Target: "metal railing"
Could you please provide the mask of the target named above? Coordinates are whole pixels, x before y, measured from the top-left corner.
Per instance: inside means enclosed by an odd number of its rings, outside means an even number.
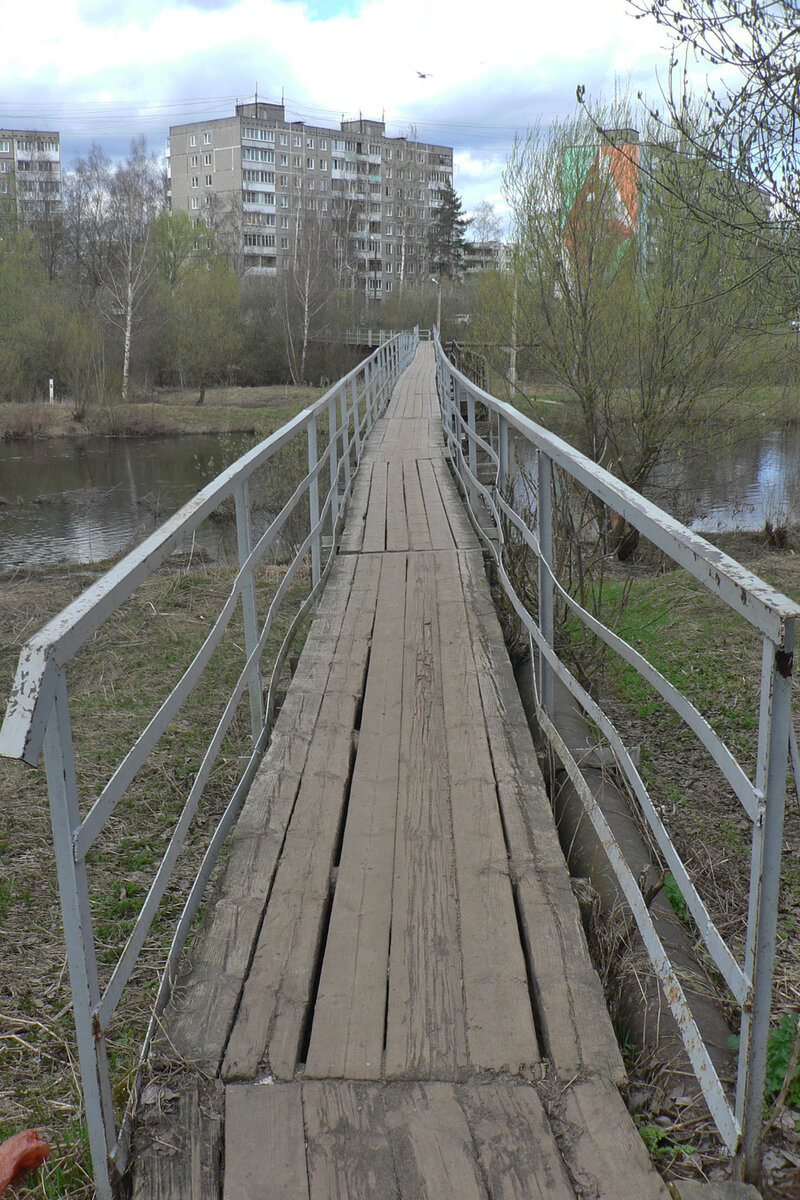
[[[741,1154],[747,1179],[758,1174],[774,959],[787,769],[791,727],[791,674],[796,622],[800,607],[554,435],[470,382],[449,360],[436,339],[437,378],[444,435],[473,520],[496,561],[498,578],[531,643],[537,717],[582,801],[633,914],[719,1134],[731,1154]],[[580,484],[604,510],[611,509],[749,623],[763,640],[757,757],[753,781],[695,706],[643,656],[578,603],[558,579],[555,558],[554,469]],[[638,768],[610,719],[555,653],[554,622],[555,600],[637,671],[697,736],[730,786],[752,824],[749,910],[743,964],[726,944],[677,851]],[[706,1047],[677,974],[668,957],[638,883],[596,799],[554,723],[554,680],[558,678],[609,745],[706,947],[742,1013],[735,1103],[731,1104]],[[536,555],[538,583],[537,617],[530,613],[518,595],[506,568],[504,528]],[[535,451],[533,519],[528,524],[515,507],[523,508],[510,486],[509,435],[516,433]],[[476,427],[476,408],[480,411],[482,434]]]
[[[139,1063],[145,1061],[158,1017],[170,999],[178,962],[215,862],[244,801],[269,738],[275,707],[275,689],[297,628],[320,594],[336,553],[336,541],[365,439],[388,400],[397,377],[412,359],[418,339],[416,330],[388,341],[314,403],[234,463],[40,631],[23,649],[0,737],[0,754],[35,764],[44,753],[87,1124],[98,1198],[110,1200],[113,1184],[127,1164],[130,1104],[117,1134],[106,1041],[107,1030],[155,918],[219,750],[245,692],[249,697],[252,751],[209,843],[175,930]],[[235,503],[239,564],[233,585],[206,639],[178,682],[83,816],[80,809],[66,670],[74,655],[202,522],[232,496]],[[185,803],[126,944],[101,989],[91,910],[87,856],[132,782],[196,686],[240,603],[245,641],[241,671],[191,785]],[[249,480],[294,438],[306,436],[308,472],[254,545]],[[308,508],[308,527],[272,600],[263,627],[258,626],[254,575],[292,515]],[[262,687],[260,664],[271,629],[296,575],[310,557],[311,590],[295,615],[275,659],[266,696]],[[327,417],[327,445],[321,450],[317,438]],[[325,561],[324,531],[331,534]],[[330,483],[321,497],[320,478]]]

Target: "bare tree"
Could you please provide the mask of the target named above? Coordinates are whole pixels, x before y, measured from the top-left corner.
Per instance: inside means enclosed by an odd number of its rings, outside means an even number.
[[[479,203],[470,218],[470,225],[473,243],[483,246],[498,242],[502,234],[502,222],[491,202],[484,200]]]
[[[317,212],[298,208],[296,219],[291,256],[282,272],[280,282],[280,309],[290,370],[294,384],[304,383],[309,343],[315,337],[321,336],[325,330],[324,315],[333,292],[331,266],[330,239]]]
[[[681,175],[681,185],[705,205],[706,191],[716,185],[714,173],[688,157],[678,143],[668,155],[631,139],[629,108],[618,104],[535,130],[517,142],[504,175],[504,190],[514,219],[516,283],[494,290],[496,333],[486,341],[510,343],[514,325],[520,374],[540,374],[562,385],[578,402],[585,450],[634,486],[642,486],[660,456],[686,436],[687,428],[712,412],[708,400],[738,345],[741,329],[747,326],[749,295],[737,286],[750,269],[722,222],[719,230],[701,229],[663,198],[667,194],[652,183],[664,170]],[[598,137],[595,127],[627,130],[616,142]]]
[[[800,301],[800,266],[797,253],[798,222],[800,218],[800,173],[797,166],[800,143],[800,28],[797,0],[628,0],[640,17],[649,16],[669,31],[675,41],[664,96],[666,117],[651,109],[663,129],[678,128],[695,156],[710,163],[728,188],[734,180],[740,189],[737,211],[728,217],[735,232],[760,246],[759,270],[749,285],[770,284],[770,301],[795,315]],[[699,120],[690,80],[692,61],[705,63],[713,72],[702,99]],[[690,197],[680,197],[690,202],[695,220],[719,221],[714,203],[705,211]]]

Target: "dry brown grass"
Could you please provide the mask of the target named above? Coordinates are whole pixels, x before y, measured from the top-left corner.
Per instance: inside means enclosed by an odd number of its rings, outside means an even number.
[[[92,1194],[44,772],[0,759],[0,791],[3,815],[0,831],[0,1033],[0,1138],[32,1126],[54,1146],[52,1156],[19,1196],[87,1199]],[[84,811],[199,647],[230,588],[233,572],[181,559],[158,571],[88,644],[68,673],[79,785]],[[192,780],[203,749],[241,666],[242,622],[234,619],[198,690],[138,776],[89,858],[92,907],[101,975],[105,980],[129,933]],[[108,1035],[118,1118],[124,1106],[174,922],[212,830],[228,798],[249,741],[249,716],[244,702],[223,747],[161,911]],[[0,584],[0,695],[9,694],[19,646],[96,576],[82,569],[10,578]],[[258,586],[259,614],[262,618],[285,568],[275,565],[263,570]],[[299,581],[285,610],[290,614],[307,591],[307,579]],[[281,617],[266,655],[272,655],[291,617]]]

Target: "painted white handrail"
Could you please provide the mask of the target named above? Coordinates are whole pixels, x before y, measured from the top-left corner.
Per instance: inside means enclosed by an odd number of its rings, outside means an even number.
[[[791,675],[796,622],[800,607],[563,441],[474,384],[449,361],[436,337],[437,380],[444,436],[476,528],[495,559],[498,578],[537,651],[534,688],[538,718],[577,791],[633,913],[719,1133],[732,1154],[741,1154],[746,1178],[758,1174],[774,957],[787,767],[791,728]],[[556,467],[617,513],[748,622],[762,637],[762,667],[758,746],[755,777],[752,781],[730,750],[693,705],[639,653],[587,611],[561,586],[554,569],[553,471]],[[744,962],[740,963],[718,930],[673,843],[637,767],[608,716],[558,659],[554,638],[554,604],[556,597],[649,683],[695,733],[725,777],[752,824],[750,901]],[[640,888],[584,776],[553,722],[554,678],[559,679],[608,741],[705,943],[742,1012],[736,1102],[731,1105],[705,1045],[680,982],[658,934]],[[529,527],[510,499],[509,429],[515,431],[536,453],[536,528]],[[504,522],[512,526],[538,560],[538,621],[517,595],[504,564]],[[485,406],[490,440],[476,432],[476,405]],[[491,538],[484,531],[487,515],[495,527]],[[800,761],[793,741],[793,758]]]
[[[268,741],[274,712],[276,686],[297,628],[320,594],[336,553],[336,542],[366,437],[387,403],[396,379],[413,358],[420,335],[415,331],[394,336],[320,398],[228,468],[51,621],[23,647],[0,735],[0,754],[35,764],[44,752],[87,1123],[98,1200],[111,1200],[114,1181],[124,1172],[127,1163],[130,1106],[117,1133],[105,1034],[154,920],[221,745],[245,691],[249,694],[252,752],[211,840],[176,927],[139,1062],[144,1063],[159,1015],[169,1001],[180,956],[222,845],[240,810]],[[67,665],[80,648],[196,528],[229,497],[235,498],[239,569],[229,594],[198,653],[82,819],[80,812],[67,689]],[[245,647],[240,675],[206,751],[133,929],[104,989],[99,984],[86,857],[141,767],[193,691],[239,604],[243,612]],[[308,470],[287,502],[253,546],[248,480],[294,438],[307,438]],[[261,630],[257,623],[254,572],[277,540],[290,515],[308,498],[309,527],[280,584]],[[277,653],[265,699],[259,665],[279,608],[304,561],[311,557],[311,588]],[[320,454],[318,440],[320,417],[328,420],[327,444]],[[322,529],[332,531],[331,545],[323,562]],[[330,480],[326,495],[320,496],[320,476]]]

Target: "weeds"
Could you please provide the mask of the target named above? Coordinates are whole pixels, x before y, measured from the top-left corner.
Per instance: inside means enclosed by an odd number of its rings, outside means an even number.
[[[2,839],[9,849],[0,894],[0,1124],[9,1133],[34,1126],[53,1148],[53,1154],[24,1193],[30,1197],[88,1200],[92,1190],[50,828],[44,770],[0,760],[0,788],[4,797]],[[69,688],[82,812],[87,808],[197,651],[230,589],[233,572],[183,560],[171,560],[110,618],[70,666]],[[242,666],[242,620],[234,618],[202,681],[137,776],[89,856],[89,881],[101,984],[105,983],[139,912],[218,717]],[[220,814],[228,800],[250,742],[248,705],[246,695],[210,777],[171,883],[107,1037],[117,1118],[122,1114],[176,918]],[[8,579],[0,593],[0,692],[8,694],[19,645],[99,574],[84,569]],[[308,578],[301,571],[268,642],[264,663],[270,663],[293,615],[308,590]],[[260,621],[286,570],[276,563],[261,568],[256,585]]]

